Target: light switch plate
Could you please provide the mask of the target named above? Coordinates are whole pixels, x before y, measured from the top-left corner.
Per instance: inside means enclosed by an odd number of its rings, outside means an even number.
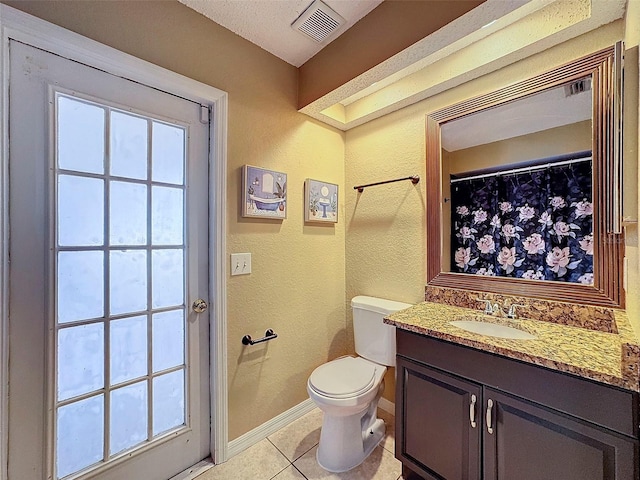
[[[251,267],[251,253],[238,253],[234,254],[231,254],[231,276],[239,275],[250,274],[252,270]]]

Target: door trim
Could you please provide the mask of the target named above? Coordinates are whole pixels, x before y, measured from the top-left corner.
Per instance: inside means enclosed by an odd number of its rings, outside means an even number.
[[[211,113],[209,166],[210,178],[209,213],[210,259],[209,277],[211,307],[209,311],[210,333],[210,388],[212,427],[211,434],[211,455],[215,464],[228,460],[227,352],[226,263],[226,227],[227,125],[228,93],[145,61],[0,3],[0,30],[2,45],[0,49],[0,79],[2,90],[0,101],[0,221],[0,408],[2,414],[0,420],[1,443],[0,448],[0,480],[7,480],[8,424],[8,317],[7,302],[9,265],[8,248],[8,146],[9,40],[15,40],[107,72],[208,106]]]

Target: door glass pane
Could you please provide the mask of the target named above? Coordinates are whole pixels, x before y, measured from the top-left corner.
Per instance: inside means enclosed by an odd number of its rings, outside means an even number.
[[[112,181],[110,185],[109,217],[110,223],[110,245],[144,245],[147,241],[147,185],[116,181]]]
[[[112,457],[150,442],[157,436],[185,425],[188,416],[185,395],[186,370],[185,269],[185,129],[113,109],[62,98],[62,104],[73,103],[74,109],[64,119],[67,130],[60,130],[57,140],[61,142],[60,132],[75,132],[83,149],[73,145],[74,150],[100,157],[99,168],[89,161],[90,168],[66,154],[58,165],[79,170],[72,175],[58,169],[56,179],[58,190],[56,217],[57,258],[55,275],[57,292],[56,393],[56,479],[72,475],[97,463],[109,462]],[[73,122],[84,121],[84,115],[95,116],[92,126],[101,131],[92,135],[102,140],[100,147],[84,145],[86,127],[73,126]],[[70,322],[82,321],[82,326]],[[66,111],[59,109],[58,117]]]
[[[156,377],[153,381],[153,434],[156,435],[176,427],[184,424],[185,420],[184,409],[184,370],[179,370],[174,372]]]
[[[147,318],[145,315],[117,320],[112,320],[110,326],[110,353],[111,357],[110,364],[110,383],[112,385],[139,377],[147,374]]]
[[[104,167],[105,133],[104,129],[105,121],[105,112],[104,108],[64,96],[58,96],[57,127],[57,142],[58,162],[59,168],[81,172],[98,173],[104,173]]]
[[[58,322],[62,323],[100,317],[104,316],[104,270],[103,253],[99,251],[75,251],[71,252],[63,251],[58,253],[57,293]]]
[[[58,180],[58,241],[60,246],[98,246],[103,244],[104,240],[104,181],[100,179],[67,175],[59,175]]]
[[[153,349],[152,364],[154,373],[184,364],[184,315],[183,310],[176,310],[172,311],[159,313],[153,315],[152,339]]]
[[[111,150],[110,154],[111,172],[112,176],[119,176],[137,179],[146,179],[148,168],[147,156],[148,142],[147,137],[148,121],[143,118],[119,112],[111,111],[111,127],[110,144]]]
[[[98,323],[60,329],[58,336],[58,400],[63,400],[99,389],[104,386],[104,348],[103,323]]]
[[[185,138],[185,133],[183,128],[172,126],[154,121],[152,127],[153,134],[152,141],[152,180],[154,181],[182,185],[184,180]]]
[[[174,188],[155,186],[152,189],[152,241],[153,245],[183,245],[183,190],[178,188]]]
[[[110,307],[112,315],[117,314],[136,312],[146,310],[147,306],[147,252],[143,250],[126,250],[124,251],[111,251],[110,256]]]
[[[57,476],[60,478],[99,462],[103,457],[104,407],[103,394],[60,407],[59,406],[57,418]]]
[[[111,400],[110,453],[112,455],[145,441],[148,433],[147,424],[148,415],[147,414],[148,403],[147,398],[147,382],[144,381],[111,391]]]
[[[152,255],[152,303],[153,308],[165,307],[182,305],[184,301],[183,251],[180,249],[168,249],[164,250],[153,250]]]

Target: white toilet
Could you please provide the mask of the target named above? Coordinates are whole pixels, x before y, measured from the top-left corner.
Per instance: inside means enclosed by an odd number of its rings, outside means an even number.
[[[395,366],[395,327],[383,323],[383,317],[410,306],[409,304],[365,296],[357,296],[352,299],[355,350],[359,357],[344,356],[317,367],[308,379],[307,388],[310,397],[323,412],[323,420],[317,458],[319,465],[330,472],[344,472],[358,466],[373,450],[384,436],[385,430],[384,422],[376,417],[378,402],[383,391],[386,366]]]

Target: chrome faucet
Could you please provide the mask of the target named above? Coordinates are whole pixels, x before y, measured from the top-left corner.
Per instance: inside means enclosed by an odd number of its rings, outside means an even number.
[[[500,310],[498,303],[492,304],[491,301],[492,300],[479,298],[476,300],[485,302],[484,314],[490,315],[494,315],[494,314],[499,312]]]
[[[487,315],[494,315],[511,319],[517,319],[516,307],[524,307],[524,305],[514,303],[509,305],[506,312],[497,302],[492,304],[491,300],[478,298],[476,300],[480,301],[485,302],[485,307],[483,313]]]
[[[512,319],[517,319],[516,307],[524,307],[524,305],[518,304],[510,304],[508,310],[506,317]]]

